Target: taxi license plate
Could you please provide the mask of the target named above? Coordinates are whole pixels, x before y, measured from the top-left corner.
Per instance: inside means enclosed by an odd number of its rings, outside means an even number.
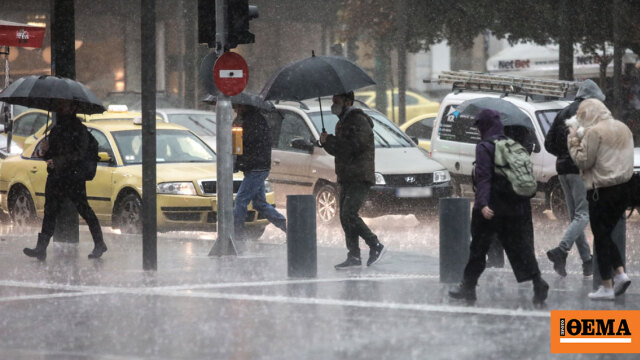
[[[402,198],[411,198],[428,197],[432,197],[432,189],[429,187],[409,187],[405,188],[396,188],[396,196]]]

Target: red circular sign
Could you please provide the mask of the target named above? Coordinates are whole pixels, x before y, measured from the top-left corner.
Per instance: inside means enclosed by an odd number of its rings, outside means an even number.
[[[248,80],[248,67],[246,62],[241,55],[233,52],[226,52],[218,58],[214,65],[213,72],[214,83],[222,94],[229,96],[233,96],[241,93],[246,87]]]

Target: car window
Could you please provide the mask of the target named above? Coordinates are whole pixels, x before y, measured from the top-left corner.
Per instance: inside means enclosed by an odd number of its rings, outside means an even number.
[[[156,163],[204,162],[215,162],[216,158],[215,153],[196,136],[189,131],[183,130],[174,130],[165,129],[156,131]],[[125,165],[142,164],[142,133],[138,130],[127,130],[125,131],[117,131],[112,133]]]
[[[98,151],[101,152],[105,152],[109,154],[109,156],[113,158],[114,154],[111,146],[106,136],[100,131],[96,129],[90,128],[89,127],[89,131],[92,136],[97,140],[98,144]]]
[[[215,114],[167,114],[169,122],[181,125],[191,130],[199,136],[216,136],[216,119]]]
[[[541,111],[536,112],[536,116],[545,136],[545,138],[554,120],[558,113],[562,109],[555,109],[551,110],[547,110]]]
[[[286,111],[281,111],[282,119],[279,131],[277,146],[278,149],[287,151],[302,152],[307,152],[304,150],[298,149],[291,147],[292,140],[299,139],[312,140],[312,134],[303,118],[294,112]]]
[[[44,141],[46,138],[47,137],[43,138],[42,138],[35,147],[33,152],[32,153],[30,158],[33,159],[42,159],[42,156],[39,155],[45,153],[40,151],[40,150],[43,145]]]
[[[409,126],[406,130],[406,134],[410,136],[419,138],[420,139],[430,139],[431,137],[433,127],[433,123],[435,119],[434,117],[430,117],[419,121]]]
[[[373,128],[375,147],[413,147],[415,146],[409,138],[394,124],[383,115],[375,111],[369,110],[365,110],[365,113],[373,120],[374,126]],[[323,112],[324,121],[325,127],[328,133],[335,134],[335,128],[338,121],[338,117],[330,112]],[[322,132],[322,122],[319,112],[309,114],[310,117],[314,126],[318,132]]]
[[[13,128],[13,134],[19,136],[28,136],[34,134],[35,132],[33,129],[37,119],[42,114],[36,113],[32,113],[34,114],[29,114],[22,117],[14,121]]]
[[[438,130],[438,135],[441,140],[460,142],[476,144],[481,140],[480,133],[473,123],[473,119],[465,117],[460,117],[456,116],[456,105],[450,105],[445,108],[442,116]]]

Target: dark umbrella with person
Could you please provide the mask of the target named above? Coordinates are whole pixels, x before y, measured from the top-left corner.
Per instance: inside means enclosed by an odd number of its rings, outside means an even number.
[[[316,56],[312,51],[312,56],[308,58],[287,65],[276,72],[267,83],[261,93],[262,98],[266,100],[283,100],[300,101],[312,98],[319,98],[325,96],[346,93],[375,83],[367,73],[355,63],[343,57],[329,56]],[[325,131],[320,100],[320,106],[323,131]]]
[[[53,76],[43,75],[31,75],[17,80],[0,92],[0,101],[11,104],[18,105],[50,111],[55,111],[62,107],[74,109],[76,113],[87,114],[91,114],[102,113],[106,110],[102,103],[86,86],[79,82],[71,79]]]

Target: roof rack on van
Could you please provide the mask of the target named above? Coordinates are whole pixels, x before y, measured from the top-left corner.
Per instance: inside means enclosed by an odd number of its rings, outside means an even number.
[[[445,71],[440,74],[438,84],[451,84],[454,90],[460,91],[467,90],[498,92],[509,94],[519,94],[527,96],[536,95],[559,98],[565,98],[570,95],[575,95],[579,86],[578,82],[555,80],[533,78],[514,76],[501,75],[461,70],[463,71]]]

